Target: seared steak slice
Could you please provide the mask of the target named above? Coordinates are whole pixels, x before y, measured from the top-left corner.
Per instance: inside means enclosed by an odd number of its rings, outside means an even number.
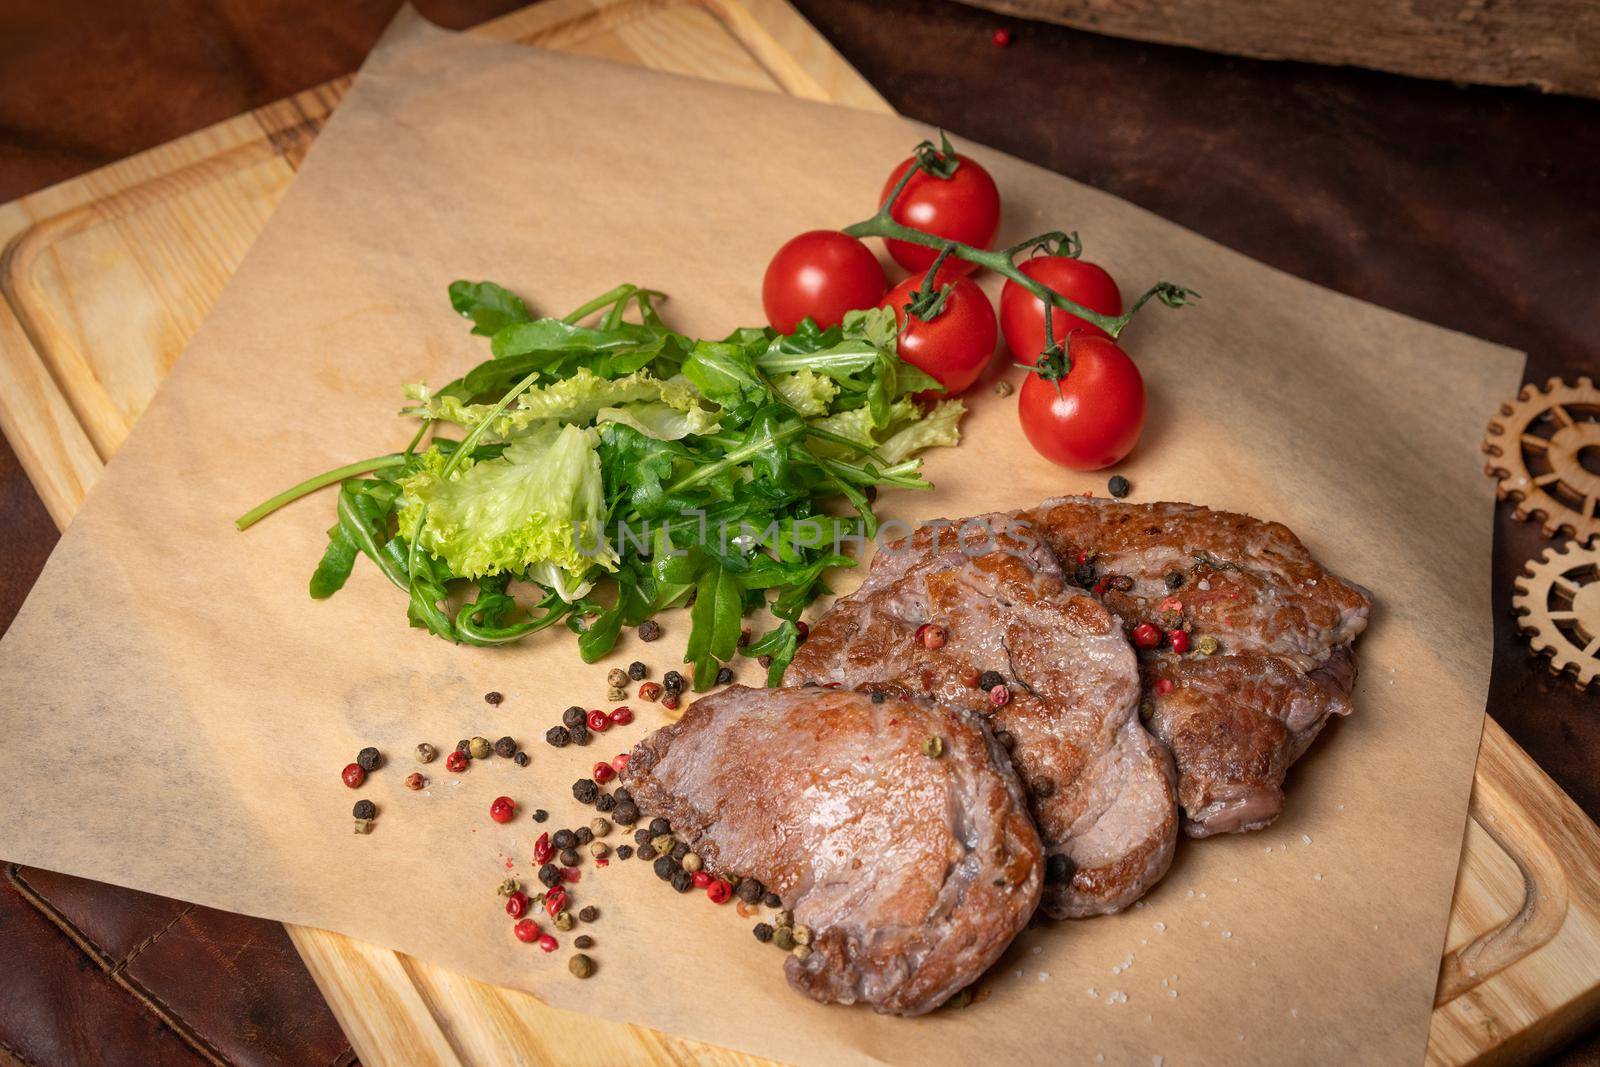
[[[785,680],[916,694],[984,714],[1009,745],[1049,856],[1042,909],[1054,918],[1078,917],[1116,911],[1132,903],[1163,875],[1170,863],[1178,827],[1169,759],[1141,725],[1136,714],[1139,686],[1135,660],[1118,621],[1090,596],[1067,586],[1054,555],[1029,524],[1000,513],[949,523],[930,523],[878,553],[860,590],[838,602],[814,627],[789,668]],[[998,671],[1007,703],[996,707],[980,677]],[[924,623],[942,628],[943,642],[917,639]]]
[[[694,702],[679,721],[656,731],[633,749],[624,778],[642,812],[667,818],[714,872],[758,878],[814,933],[809,958],[785,961],[790,985],[821,1002],[869,1002],[879,1012],[911,1016],[930,1011],[983,974],[1027,923],[1039,902],[1043,868],[1040,843],[1006,754],[977,716],[930,702],[816,688],[761,690],[736,686]]]
[[[1333,715],[1348,715],[1355,668],[1351,644],[1366,626],[1372,600],[1366,590],[1323,571],[1288,527],[1244,516],[1181,503],[1129,504],[1065,497],[1019,514],[1034,522],[1069,569],[1131,627],[1148,621],[1164,632],[1185,627],[1191,651],[1177,655],[1168,643],[1142,654],[1146,698],[1144,710],[1152,730],[1171,749],[1178,771],[1178,794],[1190,836],[1257,829],[1270,823],[1282,811],[1284,775]],[[1205,637],[1217,641],[1219,651],[1207,656],[1201,649]]]

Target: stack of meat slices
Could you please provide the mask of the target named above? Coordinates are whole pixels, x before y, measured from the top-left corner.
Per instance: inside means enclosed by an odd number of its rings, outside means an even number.
[[[1371,611],[1369,594],[1324,572],[1285,526],[1183,504],[1133,505],[1073,497],[1024,511],[929,523],[878,553],[862,586],[820,620],[790,666],[784,690],[729,689],[705,699],[634,749],[625,777],[642,811],[667,817],[715,872],[760,878],[817,936],[815,951],[787,963],[790,984],[815,998],[912,1016],[933,1009],[991,965],[1037,907],[1054,918],[1082,917],[1124,909],[1162,877],[1171,862],[1180,821],[1192,837],[1262,827],[1282,809],[1284,775],[1332,715],[1348,714],[1355,666],[1351,646]]]

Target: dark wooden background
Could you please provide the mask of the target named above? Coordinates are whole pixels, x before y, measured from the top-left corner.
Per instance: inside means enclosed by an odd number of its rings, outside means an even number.
[[[1600,328],[1600,104],[1519,90],[1466,88],[1359,71],[1233,59],[1011,20],[938,0],[797,0],[798,6],[901,112],[985,142],[1112,192],[1282,269],[1363,299],[1530,352],[1528,379],[1594,374]],[[6,866],[0,899],[0,1056],[23,1063],[348,1063],[354,1057],[278,926],[42,872]],[[397,5],[396,0],[155,0],[0,0],[0,202],[11,199],[356,68]],[[1532,661],[1508,618],[1512,576],[1545,542],[1500,510],[1494,562],[1497,636],[1489,710],[1592,817],[1600,816],[1600,704]],[[57,537],[9,447],[0,442],[0,630],[9,624]],[[518,5],[504,0],[418,0],[423,13],[446,26],[465,27]],[[1592,1034],[1551,1062],[1600,1065],[1600,1037]],[[1015,33],[1010,48],[996,48],[989,36],[1001,24]]]

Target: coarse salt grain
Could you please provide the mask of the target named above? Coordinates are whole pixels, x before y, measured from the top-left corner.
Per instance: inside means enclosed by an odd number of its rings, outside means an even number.
[[[1127,1002],[1129,998],[1125,992],[1118,990],[1114,990],[1107,997],[1108,1002],[1114,1004],[1122,1004]]]
[[[1159,921],[1154,924],[1154,929],[1159,933],[1164,933],[1166,928],[1166,923]]]
[[[1175,999],[1179,997],[1179,992],[1175,989],[1168,989],[1168,996]]]
[[[1323,876],[1319,871],[1318,873],[1314,873],[1313,878],[1314,881],[1319,881],[1323,880]]]
[[[1042,982],[1048,980],[1050,976],[1049,972],[1040,971],[1038,975],[1038,980]]]
[[[1307,834],[1302,834],[1302,844],[1308,847],[1311,843],[1311,837]]]
[[[1099,993],[1096,987],[1089,987],[1086,992],[1089,997],[1098,999]]]
[[[1232,932],[1227,930],[1221,931],[1220,936],[1225,939],[1231,939],[1232,935]]]

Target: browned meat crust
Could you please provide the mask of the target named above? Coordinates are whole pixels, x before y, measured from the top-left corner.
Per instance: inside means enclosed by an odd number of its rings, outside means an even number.
[[[1038,837],[1006,755],[977,716],[920,699],[870,699],[866,694],[813,688],[758,690],[735,686],[691,704],[681,720],[653,733],[633,749],[624,780],[643,812],[668,818],[714,872],[758,878],[815,934],[809,959],[788,958],[786,973],[793,987],[822,1002],[867,1002],[880,1012],[914,1016],[931,1010],[982,974],[1026,924],[1040,900],[1043,861]],[[943,752],[928,756],[923,742],[939,737]]]
[[[1064,497],[1020,514],[1035,522],[1076,581],[1088,587],[1131,628],[1147,620],[1164,631],[1186,626],[1193,650],[1178,656],[1166,645],[1141,655],[1146,694],[1142,715],[1175,758],[1186,832],[1195,837],[1267,826],[1282,811],[1284,775],[1333,715],[1348,715],[1355,668],[1351,644],[1366,626],[1371,608],[1370,593],[1323,570],[1287,526],[1180,503],[1134,504]],[[1194,650],[1205,636],[1217,640],[1219,652],[1208,656]]]
[[[919,527],[909,539],[880,550],[863,585],[819,621],[787,671],[787,681],[920,694],[986,715],[1012,742],[1012,756],[1030,792],[1031,808],[1050,857],[1042,909],[1054,918],[1079,917],[1121,910],[1143,894],[1169,867],[1178,827],[1169,758],[1141,726],[1136,714],[1139,686],[1134,657],[1117,620],[1091,597],[1066,585],[1056,559],[1029,523],[998,514]],[[1008,703],[995,708],[978,675],[993,670],[1008,682]],[[929,649],[915,637],[924,623],[944,628],[944,645]]]

